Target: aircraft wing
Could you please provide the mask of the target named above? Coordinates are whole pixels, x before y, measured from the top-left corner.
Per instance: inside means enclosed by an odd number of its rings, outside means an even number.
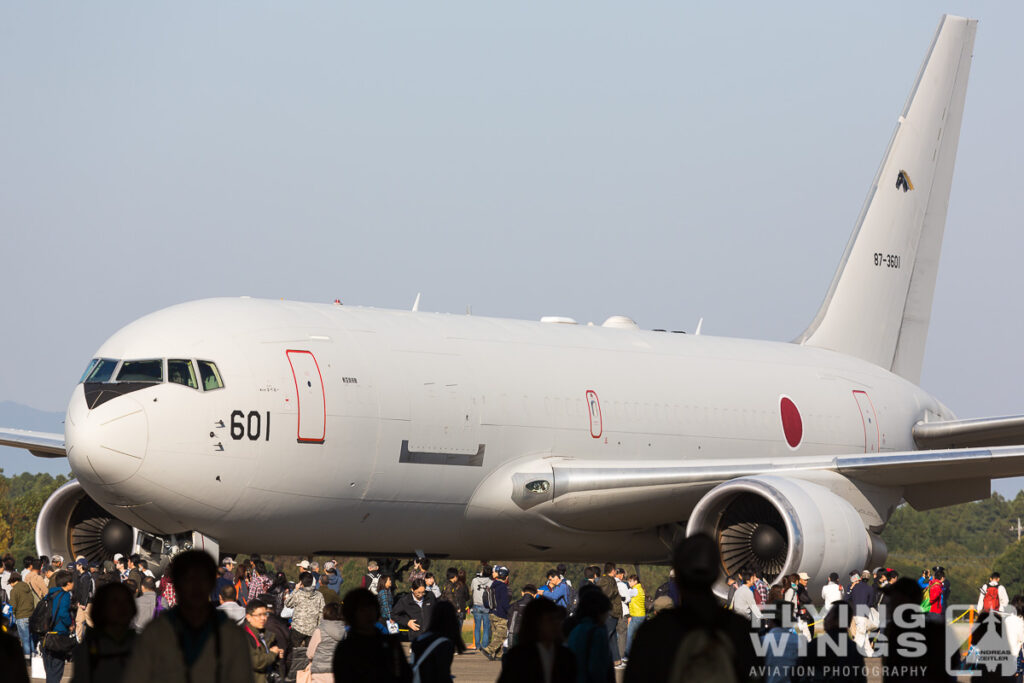
[[[35,456],[48,458],[66,457],[64,438],[63,434],[30,431],[5,428],[0,428],[0,446],[7,446],[27,449]]]

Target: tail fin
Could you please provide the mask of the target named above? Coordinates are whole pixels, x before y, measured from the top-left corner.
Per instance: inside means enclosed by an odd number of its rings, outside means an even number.
[[[946,15],[940,24],[873,183],[825,301],[808,329],[797,339],[798,343],[834,350],[873,362],[915,382],[919,382],[938,266],[977,21]]]

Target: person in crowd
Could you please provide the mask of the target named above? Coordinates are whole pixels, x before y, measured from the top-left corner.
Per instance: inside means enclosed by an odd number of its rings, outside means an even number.
[[[10,591],[9,600],[13,610],[14,621],[26,664],[30,663],[33,650],[33,641],[29,625],[29,620],[34,610],[35,602],[34,593],[27,583],[21,579],[21,573],[14,571],[9,578]]]
[[[428,592],[424,579],[413,579],[410,584],[410,592],[403,595],[397,600],[392,609],[392,619],[403,629],[407,629],[409,641],[413,641],[425,631],[436,606],[436,600],[432,592]]]
[[[626,580],[626,576],[625,572],[621,567],[617,567],[615,571],[615,580],[620,600],[621,616],[616,624],[616,640],[617,650],[623,663],[626,658],[625,656],[629,617],[628,606],[633,594]],[[620,664],[620,668],[624,668],[624,664]]]
[[[138,566],[138,564],[141,558],[138,554],[131,554],[126,559],[127,575],[125,578],[126,581],[132,581],[134,584],[137,596],[141,585],[142,573]]]
[[[939,619],[927,617],[923,619],[889,618],[883,626],[885,639],[890,645],[884,653],[883,666],[892,671],[916,671],[916,677],[912,680],[927,681],[950,681],[955,679],[947,675],[946,625]],[[901,610],[906,610],[906,613],[920,615],[919,611],[921,595],[920,588],[915,579],[905,578],[896,581],[886,589],[891,618]],[[984,633],[984,621],[973,633],[974,642],[979,642]],[[893,647],[894,643],[911,642],[912,638],[916,644],[913,648]]]
[[[1016,662],[1016,681],[1024,680],[1024,596],[1016,595],[1009,601],[1010,608],[1004,616],[1004,624],[1005,634],[1010,647],[1010,651]]]
[[[345,595],[342,610],[343,618],[349,629],[345,639],[340,642],[334,654],[333,669],[334,681],[371,681],[375,683],[407,683],[412,677],[411,669],[397,637],[382,633],[377,627],[380,617],[377,597],[367,589],[358,588],[350,591]]]
[[[286,598],[284,606],[293,609],[289,642],[292,646],[290,658],[288,662],[289,675],[288,680],[292,680],[292,674],[305,668],[307,664],[306,649],[313,633],[319,625],[326,602],[323,596],[315,586],[312,572],[302,572],[294,590]]]
[[[444,586],[441,589],[440,599],[450,603],[455,607],[461,625],[465,619],[468,606],[469,598],[468,590],[464,581],[460,581],[459,576],[459,571],[454,567],[449,567],[446,571],[446,578]]]
[[[1005,612],[1006,608],[1009,603],[1009,598],[1006,590],[1004,586],[1000,585],[1000,576],[999,572],[993,571],[988,582],[979,589],[979,596],[976,608],[978,612],[989,611]]]
[[[265,627],[269,614],[266,603],[257,598],[249,602],[244,609],[245,613],[245,621],[243,629],[247,637],[246,641],[249,647],[251,669],[254,683],[266,683],[270,672],[275,670],[276,665],[284,657],[284,650],[277,645],[274,633],[266,631]]]
[[[23,574],[23,579],[33,591],[37,597],[37,600],[41,600],[48,593],[47,582],[41,573],[42,565],[39,559],[32,559],[29,565],[27,574]]]
[[[218,597],[222,588],[226,586],[230,586],[234,587],[235,583],[234,569],[236,565],[235,561],[232,557],[228,556],[221,561],[221,565],[218,570],[218,575],[212,599],[215,604],[219,601]],[[236,599],[237,597],[237,588],[236,590]]]
[[[248,595],[250,588],[250,583],[252,572],[250,561],[246,560],[234,565],[233,584],[236,591],[236,601],[244,608],[248,602]]]
[[[123,582],[124,579],[127,578],[127,570],[125,557],[120,553],[116,553],[113,557],[113,565],[112,570],[118,574],[118,580]],[[104,570],[108,570],[105,566]]]
[[[567,586],[556,568],[551,568],[546,575],[547,581],[545,590],[543,596],[560,607],[568,609],[568,601]]]
[[[391,574],[382,574],[377,580],[376,591],[382,623],[387,626],[389,622],[393,622],[392,610],[394,603],[394,582]]]
[[[87,623],[91,621],[91,601],[96,589],[95,582],[87,561],[83,558],[76,561],[74,566],[78,572],[75,577],[75,584],[72,595],[73,600],[76,605],[75,626],[76,639],[81,641],[84,636]]]
[[[416,556],[412,561],[411,569],[408,575],[408,579],[409,584],[418,579],[425,581],[427,571],[428,571],[431,563],[429,559]]]
[[[854,586],[860,582],[860,572],[856,571],[851,571],[848,577],[847,586],[844,593],[844,599],[849,602]]]
[[[155,616],[157,612],[157,605],[156,582],[153,577],[143,575],[141,588],[139,596],[135,599],[136,607],[136,616],[132,626],[136,632],[141,632],[145,627]]]
[[[367,589],[376,595],[378,591],[379,582],[382,575],[378,562],[370,558],[367,563],[367,570],[361,580],[360,587]]]
[[[17,638],[10,633],[0,629],[0,672],[4,672],[4,683],[30,683],[28,668],[22,658],[21,644]]]
[[[524,611],[518,641],[502,658],[502,669],[497,683],[576,683],[576,658],[573,652],[564,645],[563,627],[567,614],[565,608],[552,600],[533,600]],[[603,640],[603,628],[597,636]]]
[[[219,592],[217,610],[223,613],[233,622],[239,625],[243,625],[246,617],[246,608],[240,605],[237,601],[237,596],[235,587],[231,585],[223,585]]]
[[[522,617],[526,607],[537,597],[537,588],[531,584],[525,584],[521,590],[521,597],[510,605],[510,613],[508,625],[508,643],[509,647],[514,646],[518,641],[518,634],[521,627]]]
[[[484,604],[484,595],[486,590],[492,584],[492,569],[489,565],[483,564],[477,574],[472,580],[470,585],[471,603],[471,611],[474,621],[474,646],[477,651],[482,651],[490,642],[490,629],[489,610]]]
[[[676,547],[673,556],[673,567],[680,598],[679,606],[645,622],[636,635],[624,679],[625,683],[659,683],[678,680],[700,680],[708,677],[707,671],[731,666],[736,680],[750,679],[756,657],[750,636],[749,621],[722,607],[711,589],[718,576],[721,561],[715,540],[701,532],[687,538]],[[692,656],[701,650],[705,657]],[[723,641],[730,643],[728,648],[720,646]]]
[[[756,603],[759,607],[767,603],[770,589],[769,583],[764,580],[763,572],[755,567],[751,567],[747,569],[753,579],[752,589]]]
[[[769,603],[774,607],[771,618],[766,623],[762,643],[765,652],[764,659],[765,672],[764,679],[765,683],[790,683],[790,681],[798,680],[796,667],[799,661],[801,636],[798,629],[797,608],[793,602],[782,597],[790,588],[785,588],[772,596],[779,598]]]
[[[53,587],[49,589],[46,597],[52,601],[53,618],[50,630],[44,635],[40,645],[47,683],[60,683],[74,643],[74,617],[72,611],[71,593],[74,583],[72,575],[68,572],[62,571],[55,574],[53,578]]]
[[[169,571],[164,571],[159,584],[159,599],[160,611],[168,610],[176,606],[177,602],[176,593],[173,581]]]
[[[341,577],[333,567],[330,569],[326,569],[320,582],[318,590],[324,598],[326,604],[341,604],[341,598],[340,590],[341,586]]]
[[[11,587],[9,581],[11,576],[15,571],[16,562],[13,556],[7,553],[0,564],[2,569],[0,572],[0,590],[4,591],[8,596]]]
[[[176,605],[151,621],[138,638],[124,673],[124,681],[218,681],[222,683],[249,683],[252,679],[249,649],[246,635],[240,627],[215,610],[209,598],[217,581],[217,565],[213,558],[202,550],[184,551],[173,558],[168,571],[175,587]]]
[[[339,602],[326,605],[319,625],[311,637],[306,653],[310,663],[310,669],[313,683],[333,683],[333,662],[335,651],[338,645],[346,637],[346,625],[342,618],[342,606]]]
[[[666,596],[670,598],[675,606],[679,604],[679,598],[678,589],[675,580],[674,570],[670,570],[668,579],[656,589],[653,596],[652,603],[662,596]]]
[[[944,585],[943,581],[944,577],[944,571],[940,568],[936,568],[933,573],[933,577],[928,588],[929,612],[933,614],[940,615],[944,613],[944,604],[943,595]]]
[[[250,579],[247,600],[260,598],[267,602],[263,596],[268,593],[273,585],[273,579],[268,575],[265,562],[260,559],[253,560],[253,568]]]
[[[596,584],[610,600],[612,605],[610,615],[604,623],[608,632],[609,646],[615,666],[620,668],[622,664],[618,646],[617,629],[618,622],[622,619],[622,602],[616,580],[616,568],[614,563],[608,561],[604,567],[604,573],[595,579]]]
[[[309,571],[312,575],[314,579],[314,587],[319,590],[320,584],[323,578],[323,575],[319,561],[311,561]]]
[[[828,582],[822,587],[821,594],[823,602],[823,607],[826,612],[831,609],[832,605],[844,599],[844,595],[842,587],[839,583],[839,575],[835,572],[829,573]]]
[[[411,664],[414,672],[422,683],[448,683],[452,680],[451,667],[455,654],[465,652],[465,645],[461,636],[461,626],[454,605],[443,600],[437,604],[431,616],[429,625],[424,633],[414,640],[411,646]]]
[[[629,618],[624,656],[627,661],[631,649],[631,645],[636,633],[646,618],[646,593],[637,574],[633,574],[626,578],[630,591],[630,599],[627,607]]]
[[[267,603],[272,614],[280,616],[284,607],[285,600],[289,592],[290,586],[289,582],[284,572],[276,572],[271,578],[271,583],[270,588],[259,598]]]
[[[606,624],[612,609],[612,601],[602,589],[593,584],[582,586],[579,592],[579,607],[576,624],[571,630],[568,640],[568,648],[574,655],[577,681],[584,683],[610,683],[615,680],[614,665]]]
[[[123,673],[136,642],[136,630],[131,627],[137,616],[137,600],[130,589],[123,583],[112,582],[98,588],[94,597],[91,612],[92,626],[87,628],[81,640],[72,651],[73,674],[72,683],[119,683],[124,680]]]
[[[731,609],[746,620],[752,630],[759,630],[763,616],[756,602],[753,590],[754,576],[752,572],[746,571],[743,574],[745,580],[737,586]]]
[[[852,613],[851,619],[850,634],[861,653],[867,657],[873,656],[873,649],[869,636],[869,631],[871,627],[870,609],[875,606],[875,592],[871,582],[871,573],[865,570],[861,575],[859,580],[851,587],[848,599]]]
[[[427,590],[433,594],[436,600],[441,598],[441,588],[437,584],[436,579],[433,573],[427,572],[424,576],[424,580]]]
[[[510,572],[508,568],[500,565],[493,568],[492,582],[486,594],[489,612],[491,637],[490,643],[484,648],[483,653],[486,658],[492,661],[500,659],[504,642],[508,634],[508,619],[511,606],[508,585]]]

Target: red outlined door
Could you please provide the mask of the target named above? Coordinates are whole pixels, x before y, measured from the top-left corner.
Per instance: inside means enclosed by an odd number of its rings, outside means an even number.
[[[592,437],[596,439],[601,437],[603,430],[603,421],[598,397],[595,391],[589,389],[586,393],[590,423],[590,432]]]
[[[322,376],[317,362],[312,352],[305,350],[286,350],[295,383],[296,397],[298,408],[297,441],[301,443],[324,443],[326,434],[326,402]]]
[[[876,453],[879,451],[880,431],[877,421],[877,417],[872,403],[867,393],[861,390],[854,390],[853,394],[856,400],[861,416],[864,428],[865,448],[865,453]]]

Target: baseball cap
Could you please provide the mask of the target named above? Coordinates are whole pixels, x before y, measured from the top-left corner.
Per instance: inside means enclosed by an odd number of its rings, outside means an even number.
[[[59,565],[63,565],[64,561],[64,560],[63,556],[59,555],[53,555],[51,559],[51,563]]]
[[[509,568],[502,566],[497,566],[494,571],[498,574],[499,578],[507,578],[509,575]]]
[[[236,564],[234,558],[233,558],[229,556],[225,557],[222,561],[222,566],[232,565]]]
[[[378,569],[379,567],[378,563],[374,560],[370,560],[367,564],[367,568],[372,571]]]
[[[113,562],[117,562],[124,559],[124,555],[120,553],[116,553],[113,558]]]
[[[870,580],[872,576],[871,572],[867,570],[864,570],[861,574],[861,578],[864,580]]]
[[[84,558],[82,558],[77,560],[76,564],[80,566],[88,566],[88,561]]]
[[[329,571],[333,569],[337,566],[337,562],[333,560],[329,560],[324,563],[324,567],[325,571]]]
[[[307,560],[303,560],[296,565],[296,566],[301,568],[307,570],[310,568],[310,562]]]
[[[810,575],[805,572],[799,572],[798,577],[802,580],[810,580]]]

